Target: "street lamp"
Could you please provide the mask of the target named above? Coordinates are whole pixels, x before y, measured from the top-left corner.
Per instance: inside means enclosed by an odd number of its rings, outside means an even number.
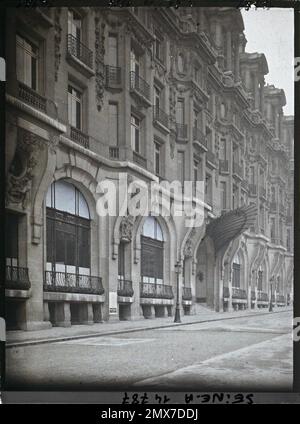
[[[176,305],[174,322],[177,323],[181,323],[180,314],[180,308],[179,289],[179,275],[181,271],[181,266],[180,261],[177,261],[175,268],[177,276],[177,296]]]
[[[270,297],[269,312],[273,312],[272,296],[272,288],[273,284],[271,282],[270,286],[271,292]]]

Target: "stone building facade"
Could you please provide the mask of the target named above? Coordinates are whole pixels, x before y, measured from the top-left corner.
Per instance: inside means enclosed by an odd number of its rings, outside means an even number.
[[[7,63],[8,73],[6,97],[6,209],[6,302],[8,328],[29,330],[111,320],[173,316],[178,286],[181,313],[194,314],[204,305],[217,311],[267,307],[271,301],[277,306],[289,304],[293,301],[293,116],[283,116],[282,109],[286,102],[283,90],[265,84],[264,77],[269,71],[264,53],[245,53],[244,25],[240,11],[232,8],[75,8],[54,8],[10,9],[7,15]],[[99,216],[96,203],[103,194],[98,189],[99,181],[117,181],[121,172],[130,180],[137,178],[148,184],[161,181],[205,181],[204,224],[198,228],[186,228],[182,221],[162,216]]]

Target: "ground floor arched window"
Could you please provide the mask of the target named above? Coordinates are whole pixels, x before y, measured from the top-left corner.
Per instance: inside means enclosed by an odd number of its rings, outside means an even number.
[[[47,261],[46,270],[51,271],[56,273],[56,281],[60,281],[60,275],[63,285],[67,278],[63,276],[68,274],[68,282],[72,285],[78,283],[78,276],[86,276],[90,275],[90,215],[87,203],[81,192],[72,184],[64,181],[63,181],[57,181],[52,184],[48,191],[46,201],[46,237]]]
[[[241,276],[241,267],[239,257],[238,255],[235,255],[232,265],[232,287],[240,288]]]
[[[148,217],[145,221],[141,237],[141,269],[142,281],[143,283],[158,284],[163,284],[164,264],[164,246],[163,235],[162,230],[157,220],[153,217]]]

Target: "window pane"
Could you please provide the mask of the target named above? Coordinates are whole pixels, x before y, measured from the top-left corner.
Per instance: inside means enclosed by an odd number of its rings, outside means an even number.
[[[117,67],[118,65],[118,61],[117,41],[117,36],[113,34],[110,34],[109,36],[108,43],[109,47],[108,50],[109,62],[108,62],[110,66],[114,66]]]
[[[143,229],[143,235],[147,237],[155,238],[155,218],[153,217],[147,217],[144,224]]]
[[[82,194],[79,191],[78,193],[79,211],[79,216],[89,219],[90,217],[88,205]]]
[[[67,183],[63,181],[57,181],[55,184],[55,207],[56,209],[68,212],[72,214],[75,214],[75,187],[71,184]]]
[[[109,104],[109,131],[110,143],[108,143],[112,146],[117,146],[118,144],[118,105],[116,104]]]
[[[78,265],[79,267],[88,268],[90,267],[90,233],[89,229],[88,229],[80,227],[78,229]]]

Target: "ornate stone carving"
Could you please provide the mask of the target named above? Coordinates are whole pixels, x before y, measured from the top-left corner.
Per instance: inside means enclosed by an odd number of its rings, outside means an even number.
[[[105,54],[104,42],[105,36],[104,37],[105,24],[102,20],[101,22],[100,13],[97,9],[95,15],[95,73],[96,89],[95,94],[96,92],[96,98],[97,110],[101,111],[103,105],[105,78],[104,53]]]
[[[61,40],[61,33],[62,29],[60,23],[61,9],[62,8],[59,7],[55,8],[54,17],[54,54],[55,58],[54,59],[55,77],[55,81],[59,80],[58,79],[58,72],[60,64],[61,58],[60,48]]]
[[[120,241],[125,242],[131,242],[132,238],[132,231],[134,222],[134,218],[131,216],[124,216],[121,221],[120,225],[119,230]]]
[[[186,258],[188,257],[192,257],[193,252],[193,248],[192,241],[191,239],[188,239],[185,244],[184,249],[184,257]]]
[[[10,167],[7,180],[6,189],[6,200],[7,204],[21,204],[24,210],[26,207],[28,198],[28,194],[30,191],[34,175],[33,171],[39,159],[39,152],[42,148],[43,142],[39,137],[27,131],[19,129],[18,132],[18,142],[14,158]]]

